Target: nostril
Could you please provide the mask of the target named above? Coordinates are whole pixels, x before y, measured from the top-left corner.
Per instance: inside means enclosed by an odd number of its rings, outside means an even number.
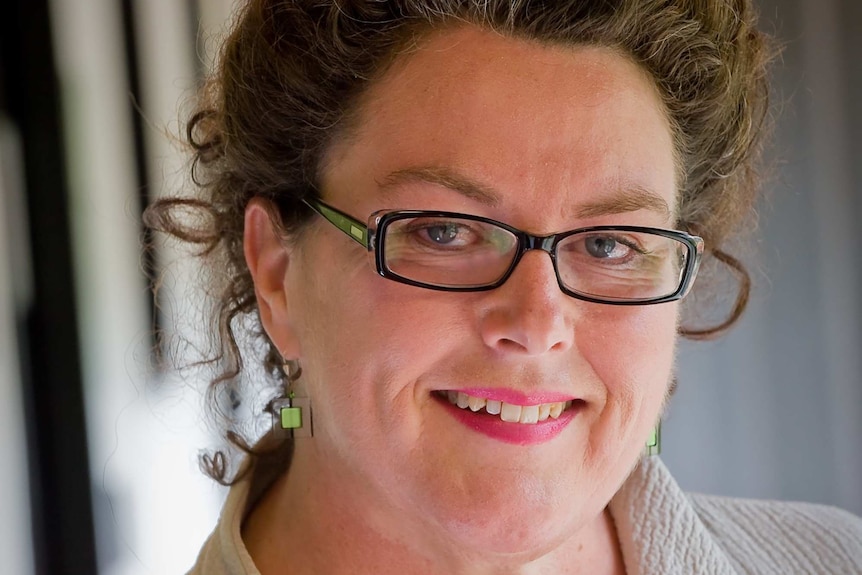
[[[544,319],[515,314],[504,318],[499,317],[492,319],[487,318],[482,327],[482,336],[487,345],[500,352],[535,356],[550,352],[562,352],[570,348],[573,342],[574,335],[570,329],[566,327],[567,323],[563,318],[548,318]]]
[[[527,351],[524,345],[514,340],[506,338],[501,338],[497,343],[497,345],[501,351],[514,352],[523,352]]]

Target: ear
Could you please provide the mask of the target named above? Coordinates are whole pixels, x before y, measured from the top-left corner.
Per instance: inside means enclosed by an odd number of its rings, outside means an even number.
[[[285,360],[298,358],[300,352],[298,339],[290,321],[287,288],[287,274],[290,263],[291,250],[279,233],[273,218],[277,218],[274,206],[268,201],[262,198],[252,198],[245,209],[244,234],[244,254],[247,265],[252,277],[262,326]]]

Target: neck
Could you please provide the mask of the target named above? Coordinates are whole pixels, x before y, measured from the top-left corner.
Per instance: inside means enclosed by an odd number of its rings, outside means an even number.
[[[261,575],[352,574],[394,575],[399,574],[507,575],[560,574],[624,574],[625,570],[612,518],[607,510],[570,537],[529,555],[502,555],[498,553],[485,553],[460,544],[404,510],[389,506],[380,494],[356,481],[344,481],[344,474],[325,465],[319,465],[311,442],[299,442],[289,472],[281,476],[260,499],[243,526],[243,540]]]

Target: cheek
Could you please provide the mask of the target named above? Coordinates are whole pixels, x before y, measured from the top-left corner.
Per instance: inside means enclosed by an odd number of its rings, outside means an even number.
[[[329,426],[331,433],[340,435],[419,434],[418,423],[405,416],[413,412],[416,400],[414,383],[447,353],[447,347],[457,340],[452,331],[456,325],[446,318],[455,317],[455,311],[449,308],[446,298],[435,292],[421,290],[377,277],[367,262],[352,262],[335,272],[337,265],[307,274],[305,282],[322,286],[304,296],[301,339],[307,390],[314,400],[321,425]]]
[[[672,376],[675,350],[678,307],[675,303],[636,308],[611,309],[599,335],[587,341],[580,349],[605,387],[605,401],[595,427],[593,438],[594,447],[608,453],[609,446],[619,441],[637,446],[644,440],[660,414]]]
[[[590,337],[579,339],[578,345],[596,370],[608,374],[603,379],[610,393],[627,391],[631,393],[653,393],[656,385],[662,388],[668,383],[672,367],[677,336],[678,305],[673,303],[639,307],[604,308],[599,330],[591,330]]]

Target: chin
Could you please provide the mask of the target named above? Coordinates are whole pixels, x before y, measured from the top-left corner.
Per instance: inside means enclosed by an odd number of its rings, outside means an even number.
[[[549,515],[535,512],[499,517],[492,517],[480,513],[478,517],[463,518],[450,522],[446,527],[452,541],[462,548],[466,547],[474,554],[504,556],[523,562],[528,562],[544,555],[559,545],[578,529],[571,515],[563,516],[556,514]]]
[[[526,560],[541,556],[580,529],[580,518],[585,516],[583,507],[586,502],[575,496],[573,488],[556,485],[557,489],[533,480],[528,483],[513,481],[504,486],[487,485],[480,491],[484,496],[469,495],[463,494],[441,505],[441,498],[436,498],[428,510],[426,518],[435,523],[435,527],[443,532],[443,539],[459,547],[469,546],[473,553],[516,556]],[[601,508],[596,510],[596,514],[601,513]]]

